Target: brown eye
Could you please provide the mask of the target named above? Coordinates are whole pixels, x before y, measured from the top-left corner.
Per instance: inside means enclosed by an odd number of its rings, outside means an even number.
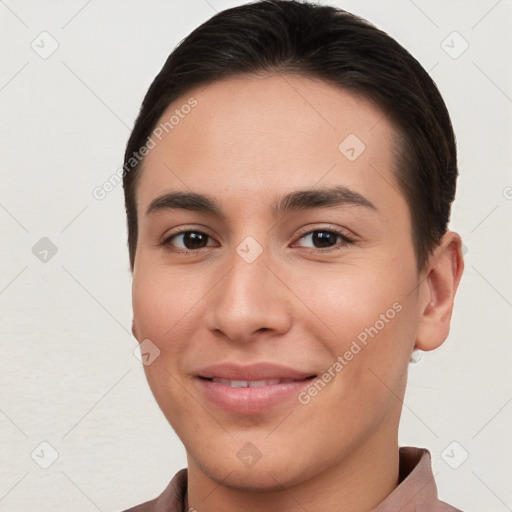
[[[210,237],[206,234],[198,231],[186,231],[179,233],[177,233],[169,237],[164,241],[164,245],[169,246],[173,246],[181,250],[187,250],[192,251],[200,249],[207,247],[207,242]]]
[[[334,233],[325,231],[317,231],[312,234],[312,241],[315,247],[329,247],[336,244],[337,240],[339,236]]]
[[[319,250],[324,249],[330,249],[335,248],[336,244],[339,244],[338,240],[341,239],[341,245],[352,243],[353,241],[340,232],[327,230],[315,230],[303,235],[300,239],[301,241],[305,240],[309,240],[312,245],[310,248]]]

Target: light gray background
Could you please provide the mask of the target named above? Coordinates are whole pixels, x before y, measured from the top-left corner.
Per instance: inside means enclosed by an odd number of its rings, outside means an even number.
[[[186,465],[185,451],[151,397],[141,365],[132,352],[137,345],[131,334],[131,292],[122,189],[119,185],[101,202],[91,192],[121,166],[124,147],[145,91],[175,45],[190,31],[218,11],[244,2],[219,0],[167,1],[43,1],[0,0],[0,43],[2,50],[0,73],[0,173],[0,321],[1,343],[0,374],[0,510],[5,511],[35,510],[117,511],[159,495],[175,472]],[[451,228],[461,233],[466,249],[466,270],[458,293],[450,338],[439,350],[426,354],[411,370],[400,435],[401,443],[429,447],[441,498],[467,511],[512,511],[512,454],[511,323],[512,293],[510,220],[512,216],[511,134],[512,112],[512,81],[511,0],[451,1],[402,0],[388,1],[350,0],[330,3],[366,17],[398,40],[417,57],[438,84],[450,110],[458,140],[461,172]],[[31,249],[43,237],[48,237],[59,251],[43,263]],[[51,463],[54,449],[59,456],[47,470],[39,466]],[[54,40],[59,44],[55,52],[46,56]]]

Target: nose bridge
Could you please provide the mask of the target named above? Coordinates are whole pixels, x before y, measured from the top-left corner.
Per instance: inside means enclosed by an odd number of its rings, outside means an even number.
[[[263,328],[283,332],[289,328],[291,314],[288,308],[288,302],[284,296],[274,275],[266,266],[272,263],[269,260],[270,254],[254,239],[247,237],[234,249],[228,262],[229,269],[220,280],[215,288],[215,292],[209,302],[207,320],[209,329],[218,329],[231,338],[237,340],[247,339],[251,334]]]

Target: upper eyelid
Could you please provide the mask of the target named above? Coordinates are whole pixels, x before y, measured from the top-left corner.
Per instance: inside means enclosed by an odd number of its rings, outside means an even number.
[[[337,233],[341,233],[350,238],[355,235],[350,234],[353,233],[346,228],[340,226],[336,226],[331,224],[330,225],[313,228],[309,227],[304,229],[298,236],[302,237],[303,236],[311,233],[317,231],[324,231]]]
[[[307,227],[300,231],[300,234],[296,236],[304,236],[305,234],[309,234],[316,231],[333,231],[335,232],[340,231],[349,233],[351,231],[346,228],[341,227],[330,224],[331,225],[316,227]],[[164,234],[161,238],[165,239],[185,233],[190,232],[198,232],[209,236],[213,238],[215,237],[209,233],[207,228],[201,227],[189,227],[185,226],[184,228],[180,228],[179,231],[174,232],[169,234]]]
[[[178,229],[180,230],[168,234],[164,234],[161,238],[163,244],[164,243],[170,239],[176,236],[191,232],[204,234],[211,238],[215,238],[214,236],[210,234],[206,228],[196,228],[186,227]]]

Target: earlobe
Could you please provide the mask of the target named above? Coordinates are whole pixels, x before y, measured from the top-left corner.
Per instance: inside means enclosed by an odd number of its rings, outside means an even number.
[[[429,260],[424,284],[426,288],[427,299],[421,315],[415,347],[426,352],[439,347],[447,339],[449,332],[454,300],[463,270],[464,264],[461,250],[462,242],[460,236],[456,233],[448,231],[444,236]]]

